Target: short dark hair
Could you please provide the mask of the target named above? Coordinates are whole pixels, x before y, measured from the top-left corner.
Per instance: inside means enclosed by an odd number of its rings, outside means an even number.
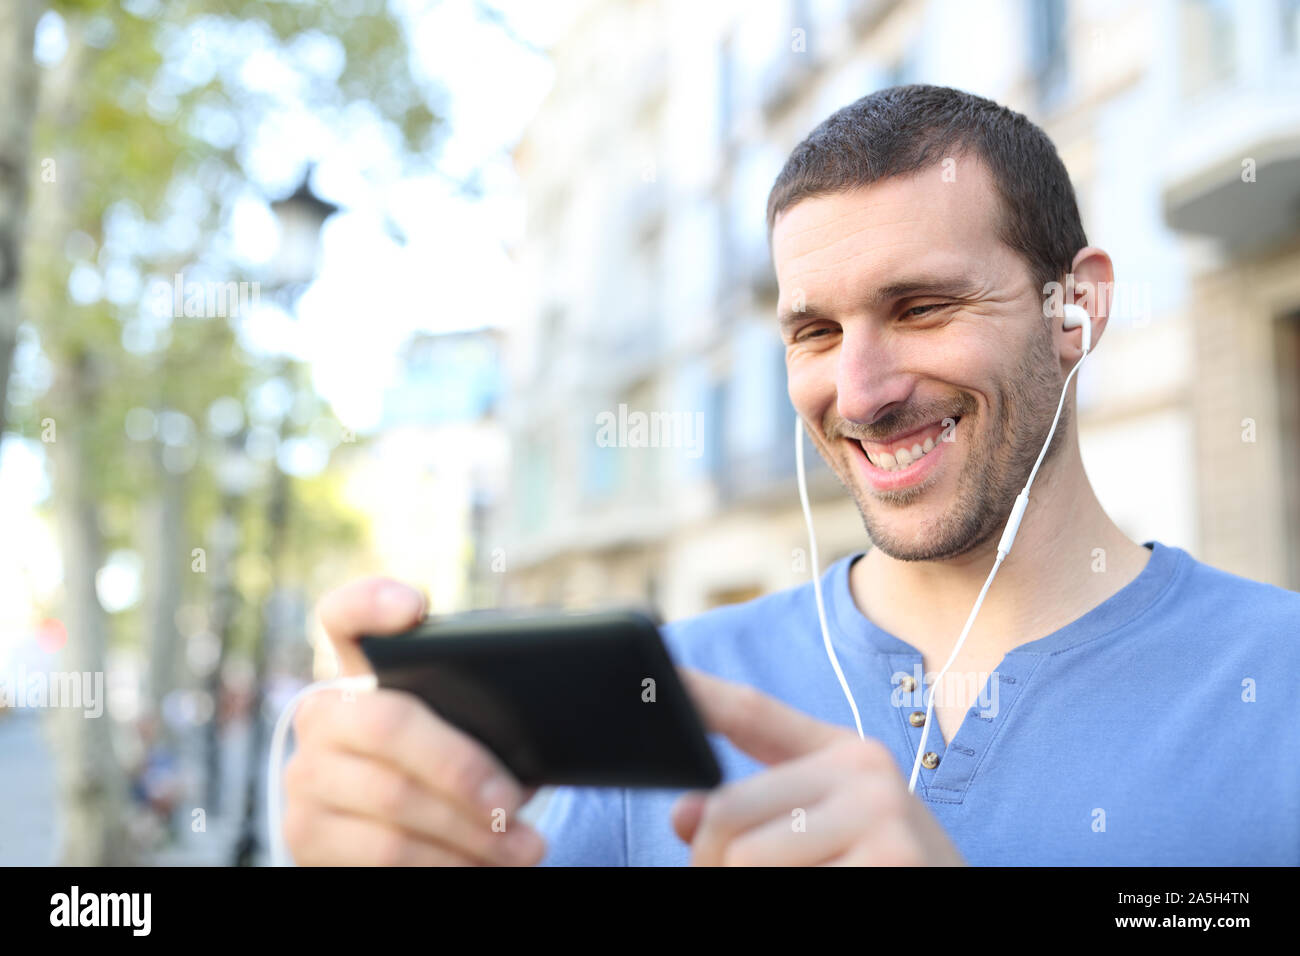
[[[1040,288],[1068,274],[1076,252],[1088,244],[1069,175],[1048,135],[1023,115],[985,98],[951,88],[918,84],[881,89],[833,113],[794,149],[774,183],[768,199],[767,222],[769,244],[777,215],[806,198],[852,190],[888,178],[918,172],[959,154],[972,153],[988,167],[1001,198],[1004,215],[999,227],[1000,238],[1023,258]]]

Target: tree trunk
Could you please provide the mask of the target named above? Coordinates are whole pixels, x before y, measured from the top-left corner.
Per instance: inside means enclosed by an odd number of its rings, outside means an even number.
[[[54,433],[45,446],[52,465],[52,503],[63,565],[64,593],[61,610],[68,641],[57,662],[60,670],[89,676],[107,694],[108,619],[97,598],[96,575],[103,562],[105,547],[101,528],[97,475],[102,464],[95,458],[95,427],[101,416],[103,378],[86,346],[57,341],[58,315],[41,316],[43,340],[55,368],[54,386],[42,400],[42,419],[53,418]],[[115,749],[113,723],[105,702],[102,713],[93,717],[81,709],[54,708],[50,721],[57,765],[64,838],[64,865],[128,865],[135,862],[126,816],[129,809],[127,779]],[[60,248],[74,225],[73,215],[82,181],[77,173],[79,155],[70,149],[58,158],[57,173],[33,200],[33,215],[26,231],[33,248]],[[74,116],[84,100],[79,82],[86,44],[70,21],[65,59],[42,78],[42,109],[57,117]]]
[[[181,640],[176,623],[183,583],[182,575],[190,570],[191,560],[190,549],[185,546],[184,527],[185,484],[182,476],[171,472],[164,467],[161,444],[155,443],[152,449],[154,464],[159,483],[159,494],[146,507],[142,527],[147,531],[142,547],[148,557],[146,579],[151,585],[147,601],[149,629],[148,699],[153,713],[161,719],[164,698],[179,686],[178,658]],[[169,743],[175,743],[170,730],[163,721],[158,730]]]
[[[6,0],[0,7],[0,441],[6,425],[6,399],[12,359],[19,322],[20,253],[23,240],[27,206],[28,181],[32,171],[31,143],[36,104],[37,69],[33,56],[35,26],[46,5],[40,0]]]
[[[107,693],[106,618],[98,602],[95,579],[104,550],[93,483],[87,480],[95,466],[88,452],[85,422],[92,422],[96,390],[91,362],[84,360],[61,367],[57,385],[65,412],[55,421],[54,439],[46,444],[54,464],[53,501],[64,566],[65,597],[63,611],[68,643],[58,657],[58,670],[91,676],[86,686],[99,688],[98,715],[83,708],[60,707],[52,710],[52,728],[58,762],[64,837],[63,864],[83,866],[129,865],[134,861],[126,825],[127,789],[125,775],[114,749],[112,722],[103,696]]]

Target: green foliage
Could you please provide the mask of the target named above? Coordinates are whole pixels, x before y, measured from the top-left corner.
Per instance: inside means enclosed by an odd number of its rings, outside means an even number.
[[[201,262],[217,282],[244,279],[211,240],[228,217],[230,196],[261,187],[243,165],[239,144],[283,107],[271,95],[246,88],[222,45],[210,76],[192,84],[176,79],[188,58],[186,36],[214,45],[233,37],[256,36],[302,74],[306,108],[335,123],[350,108],[364,103],[389,125],[407,168],[430,162],[441,121],[429,103],[435,92],[415,73],[404,30],[377,0],[301,3],[230,0],[179,0],[163,3],[156,19],[135,15],[106,0],[56,0],[49,6],[64,18],[70,48],[63,64],[43,71],[32,175],[32,224],[24,254],[23,311],[54,371],[55,387],[28,406],[16,405],[13,430],[34,438],[47,417],[58,422],[60,440],[76,440],[96,466],[88,477],[106,549],[139,546],[141,507],[158,494],[163,478],[152,443],[129,440],[123,425],[130,409],[183,412],[199,429],[199,458],[184,475],[185,542],[204,542],[222,504],[215,471],[221,442],[203,435],[208,409],[217,398],[244,398],[280,370],[277,361],[244,353],[228,318],[150,317],[147,296],[151,277],[167,277]],[[340,503],[337,478],[330,470],[314,479],[292,479],[283,572],[301,584],[317,588],[311,572],[321,553],[357,548],[364,537],[362,521]],[[134,210],[141,223],[154,228],[178,215],[177,192],[199,196],[183,213],[197,241],[182,248],[122,241],[107,228],[113,208]],[[111,264],[135,275],[141,294],[129,301],[76,303],[68,296],[69,279],[78,264],[104,274]],[[269,467],[267,477],[242,503],[241,567],[266,559]],[[298,43],[323,36],[335,39],[342,52],[341,68],[335,77],[311,71],[295,53]],[[154,350],[127,350],[125,332],[144,320],[163,324]],[[233,147],[210,135],[201,118],[231,120],[241,133]],[[291,365],[289,378],[317,408],[314,419],[333,415],[309,389],[307,376]],[[208,578],[186,574],[186,600],[203,600]],[[246,636],[258,627],[248,608],[266,595],[250,592],[243,622]],[[140,634],[138,614],[116,624],[119,636]],[[55,181],[40,180],[41,158],[57,162]]]

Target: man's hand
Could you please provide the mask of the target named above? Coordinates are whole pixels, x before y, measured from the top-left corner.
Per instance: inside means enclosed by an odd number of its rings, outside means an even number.
[[[854,731],[823,723],[747,686],[732,683],[682,667],[682,677],[709,730],[723,734],[738,748],[771,768],[712,792],[687,794],[673,807],[672,822],[680,838],[692,846],[692,865],[802,866],[807,865],[965,865],[963,860],[929,810],[911,793],[890,752],[878,740],[861,740]]]
[[[534,791],[521,786],[488,749],[443,720],[411,694],[383,689],[366,693],[319,692],[304,699],[294,719],[298,747],[285,773],[286,810],[283,825],[287,845],[298,864],[337,865],[424,865],[443,866],[535,864],[545,855],[545,843],[535,829],[516,819],[515,814]],[[399,632],[415,625],[424,616],[424,598],[418,591],[392,581],[369,578],[328,593],[318,610],[339,658],[343,675],[369,673],[368,665],[356,642],[358,635]]]

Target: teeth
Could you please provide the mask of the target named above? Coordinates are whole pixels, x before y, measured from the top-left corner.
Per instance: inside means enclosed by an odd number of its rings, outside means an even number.
[[[927,438],[923,444],[915,444],[909,449],[905,447],[897,449],[894,454],[884,453],[866,452],[867,456],[873,465],[887,471],[894,471],[908,466],[933,450],[936,444],[933,438]],[[951,429],[945,429],[945,433]]]

